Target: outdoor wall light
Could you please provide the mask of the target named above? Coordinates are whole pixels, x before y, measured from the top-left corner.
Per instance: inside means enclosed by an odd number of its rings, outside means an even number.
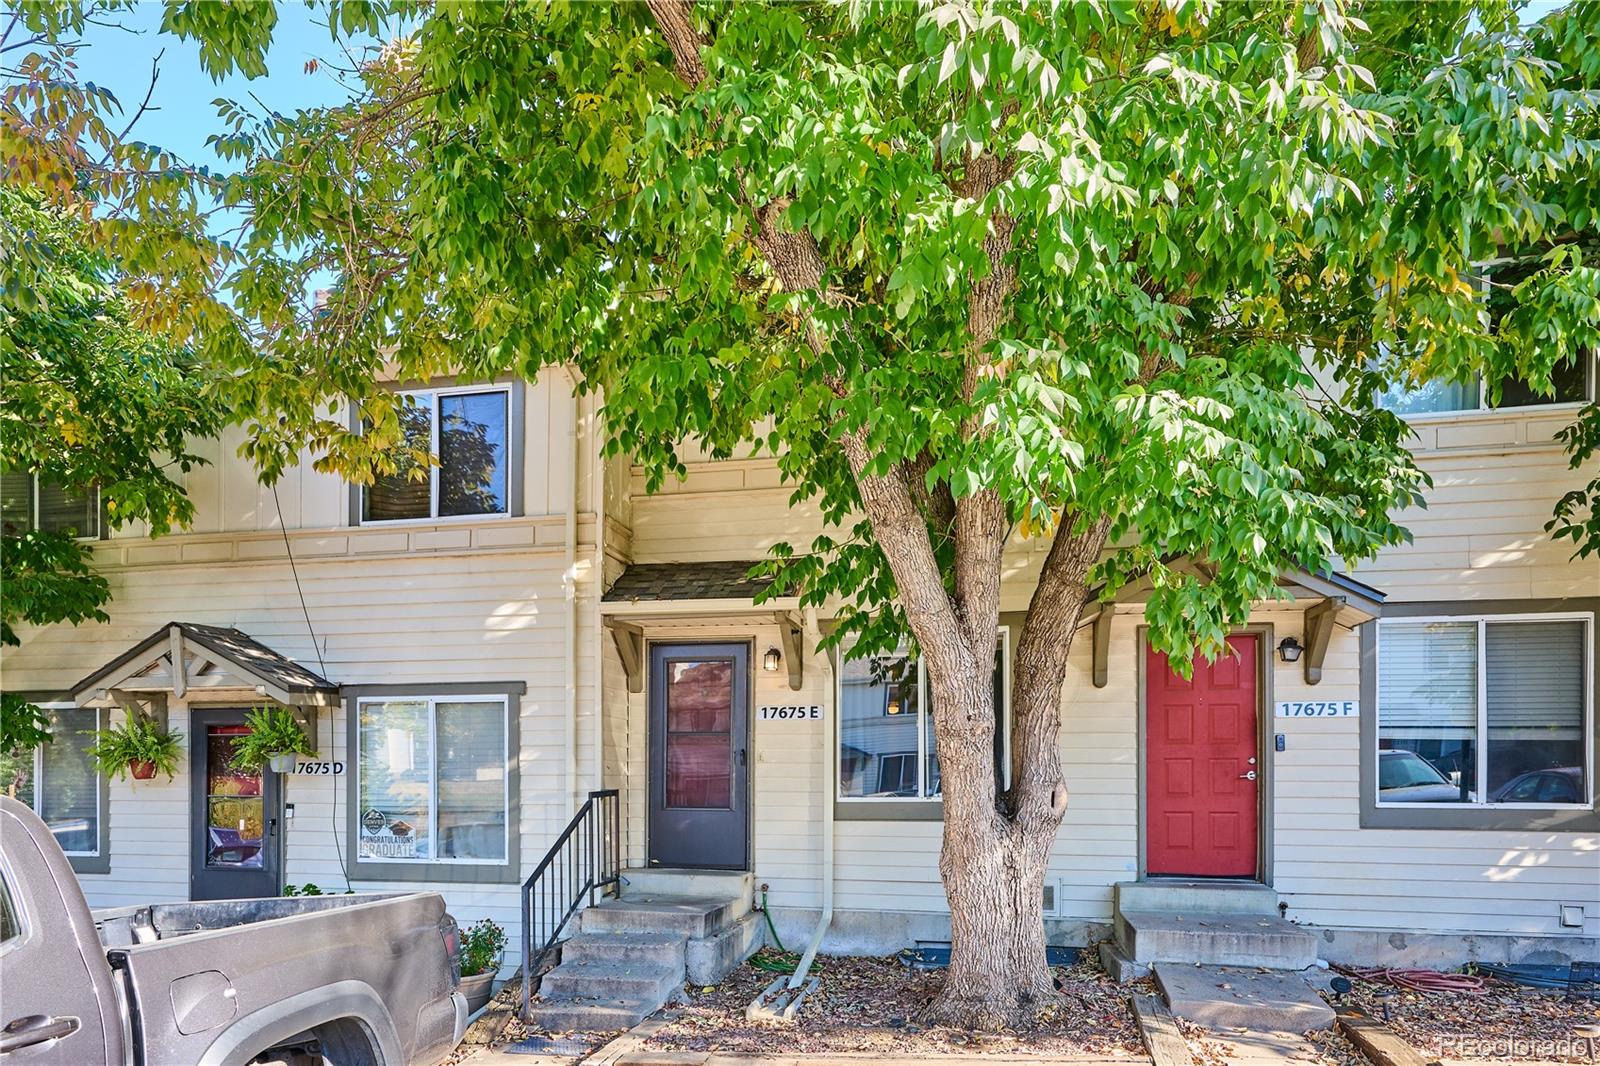
[[[1277,646],[1278,654],[1283,663],[1296,663],[1300,658],[1303,650],[1302,645],[1292,636],[1284,638]]]
[[[769,647],[763,655],[763,669],[767,672],[777,672],[781,664],[781,654],[777,647]]]

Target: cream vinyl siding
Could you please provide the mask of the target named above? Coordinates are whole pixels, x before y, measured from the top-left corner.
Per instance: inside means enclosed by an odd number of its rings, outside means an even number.
[[[245,428],[232,425],[217,438],[190,442],[190,450],[208,461],[186,472],[171,471],[171,476],[182,484],[195,506],[195,516],[186,534],[199,535],[278,530],[278,505],[282,505],[283,528],[331,530],[350,526],[349,486],[342,478],[312,470],[310,453],[302,453],[299,464],[287,470],[278,483],[276,502],[272,487],[259,484],[252,466],[238,455],[247,435]],[[566,459],[572,454],[573,402],[565,376],[558,370],[545,370],[534,383],[511,386],[523,390],[523,434],[514,444],[522,456],[522,514],[531,515],[563,515],[575,465]],[[143,522],[110,531],[111,540],[139,541],[149,535]],[[578,473],[581,495],[587,500],[594,463],[584,463]],[[589,447],[587,432],[579,432],[580,450]],[[451,519],[447,524],[471,523],[476,519]],[[342,411],[330,417],[341,420],[347,417]]]
[[[1543,529],[1558,498],[1595,477],[1594,464],[1574,470],[1552,434],[1572,421],[1573,415],[1487,413],[1436,417],[1414,422],[1417,463],[1434,478],[1434,487],[1427,492],[1428,507],[1404,510],[1398,520],[1413,532],[1414,544],[1388,549],[1356,570],[1355,575],[1385,591],[1390,600],[1518,599],[1600,595],[1600,564],[1574,559],[1572,541],[1554,541]]]
[[[520,703],[520,856],[524,874],[536,865],[569,815],[564,735],[562,550],[557,546],[539,550],[404,554],[378,558],[297,558],[301,583],[329,679],[348,684],[417,684],[521,681],[528,687]],[[25,630],[23,646],[6,653],[6,686],[25,690],[55,690],[75,682],[173,619],[236,627],[320,673],[289,567],[282,563],[146,566],[108,571],[113,593],[111,624]],[[112,782],[110,794],[110,873],[81,878],[93,907],[187,898],[189,873],[190,811],[186,761],[173,782]],[[343,703],[318,712],[318,755],[346,763],[344,777],[287,776],[284,800],[295,805],[295,818],[286,824],[285,881],[344,891],[338,848],[344,841],[352,770]],[[521,920],[518,886],[362,881],[357,890],[437,888],[462,925],[489,916],[513,931]],[[585,566],[579,580],[576,681],[580,719],[580,775],[591,772],[583,753],[592,750],[596,680],[594,591]],[[172,700],[171,726],[188,737],[188,714],[181,701]],[[247,707],[260,700],[246,692],[226,705]],[[593,553],[580,545],[580,561]],[[582,775],[579,790],[593,785]]]
[[[1274,720],[1267,732],[1285,734],[1286,751],[1264,753],[1272,771],[1270,810],[1273,880],[1295,921],[1334,928],[1600,937],[1600,838],[1592,834],[1360,829],[1359,820],[1359,718]],[[1552,434],[1570,420],[1570,413],[1535,411],[1435,417],[1415,423],[1417,459],[1436,479],[1428,507],[1404,513],[1416,544],[1390,550],[1355,574],[1398,601],[1600,596],[1600,565],[1570,560],[1571,547],[1552,543],[1542,529],[1556,498],[1593,477],[1593,470],[1571,471]],[[1061,928],[1110,922],[1113,883],[1136,878],[1139,849],[1138,681],[1143,662],[1135,607],[1113,622],[1107,687],[1090,684],[1090,630],[1077,633],[1064,692],[1061,749],[1070,798],[1047,875],[1057,884]],[[791,505],[770,458],[706,462],[701,456],[685,479],[646,497],[640,469],[632,472],[632,559],[657,562],[760,558],[778,540],[804,547],[823,527],[810,504]],[[798,816],[835,789],[832,755],[821,753],[819,724],[752,722],[757,754],[752,773],[756,879],[771,882],[773,908],[817,908],[820,832]],[[840,910],[941,913],[946,907],[937,871],[941,823],[906,821],[838,821],[836,833],[836,907]],[[1305,686],[1301,667],[1272,660],[1273,700],[1357,698],[1361,692],[1357,633],[1336,628],[1319,686]],[[642,861],[646,762],[643,694],[620,701],[608,685],[606,713],[626,713],[629,727],[615,741],[630,792],[630,857]],[[1003,610],[1025,610],[1046,544],[1014,540],[1006,552]],[[757,656],[777,634],[747,623],[672,631],[693,640],[755,637]],[[1303,642],[1301,605],[1293,610],[1265,604],[1250,620],[1273,625],[1273,644],[1291,635]],[[1559,927],[1561,903],[1585,906],[1584,930]],[[783,685],[780,702],[803,702]],[[758,670],[757,706],[766,684]]]

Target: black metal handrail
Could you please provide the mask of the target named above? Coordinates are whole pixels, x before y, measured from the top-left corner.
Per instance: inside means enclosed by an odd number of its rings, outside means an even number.
[[[528,1018],[532,981],[573,915],[587,902],[592,903],[594,892],[620,884],[621,864],[620,806],[618,789],[592,791],[522,887],[522,972],[521,1013],[524,1020]]]

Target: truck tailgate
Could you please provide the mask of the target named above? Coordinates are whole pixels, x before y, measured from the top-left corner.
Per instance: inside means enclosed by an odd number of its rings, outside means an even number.
[[[344,1018],[356,1018],[385,1062],[432,1062],[451,1050],[455,1025],[454,980],[440,929],[445,904],[436,893],[420,893],[382,898],[219,929],[209,929],[108,951],[112,966],[123,973],[146,1064],[243,1062],[265,1049],[323,1023]]]

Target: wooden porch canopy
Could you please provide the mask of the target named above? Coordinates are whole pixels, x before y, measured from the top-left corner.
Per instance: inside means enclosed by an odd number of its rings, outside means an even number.
[[[200,693],[242,688],[302,711],[336,704],[338,686],[239,630],[196,623],[172,621],[70,688],[70,699],[80,706],[118,704],[141,712],[165,710],[167,695],[182,699]],[[310,726],[310,714],[302,715]]]
[[[776,624],[780,631],[783,657],[792,691],[803,686],[804,649],[798,599],[772,595],[757,605],[756,598],[770,592],[771,579],[749,577],[749,572],[764,560],[725,560],[708,562],[635,564],[628,566],[602,598],[601,613],[621,659],[630,693],[644,691],[644,622],[701,622],[714,618],[722,622],[744,618],[763,624]]]
[[[1311,601],[1304,608],[1304,646],[1301,659],[1306,684],[1313,685],[1320,683],[1329,640],[1336,625],[1348,628],[1379,618],[1386,593],[1337,571],[1314,573],[1301,569],[1292,569],[1280,575],[1278,583],[1297,605],[1302,601]],[[1093,625],[1093,685],[1105,688],[1109,678],[1109,649],[1111,622],[1116,605],[1120,603],[1140,603],[1148,598],[1151,588],[1147,582],[1121,589],[1113,602],[1092,604],[1084,613],[1078,625]],[[1191,559],[1168,563],[1175,569],[1187,570],[1208,581],[1214,577],[1214,568]]]

